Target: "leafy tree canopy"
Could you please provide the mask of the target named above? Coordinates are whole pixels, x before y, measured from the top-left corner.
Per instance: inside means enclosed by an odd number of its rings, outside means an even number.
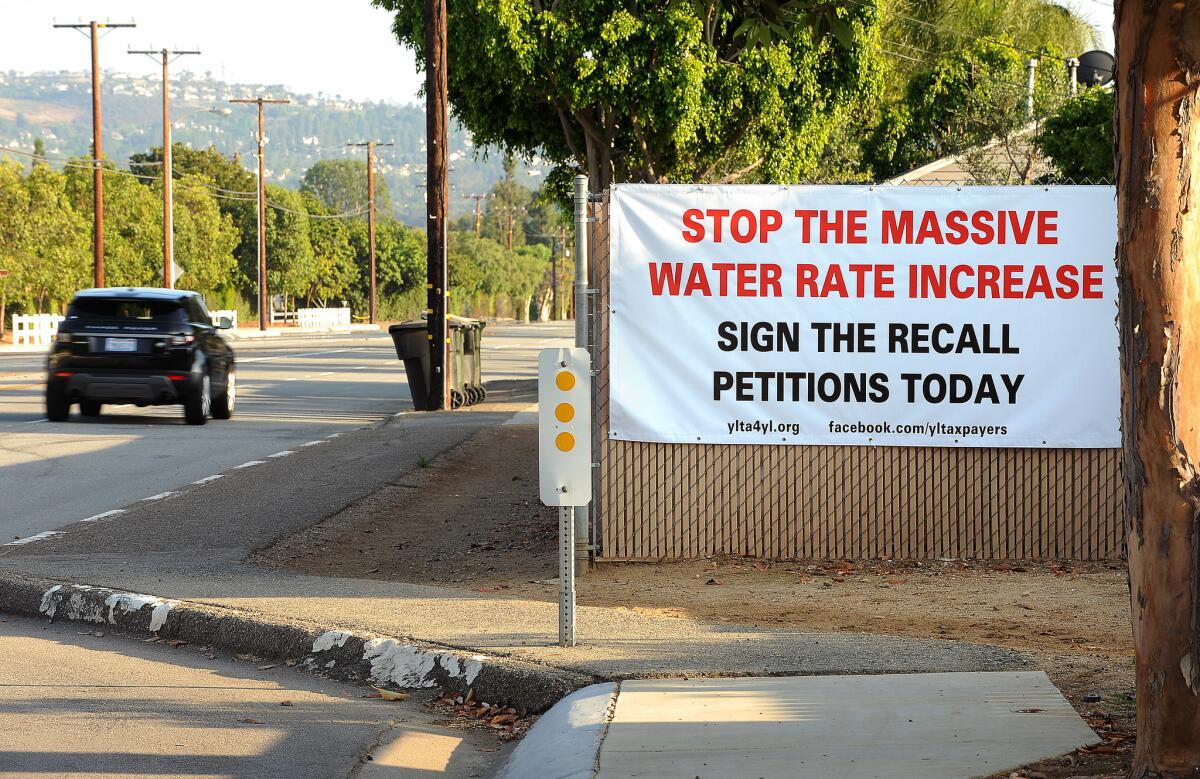
[[[1114,173],[1114,137],[1113,132],[1114,94],[1110,89],[1092,88],[1083,91],[1075,98],[1066,102],[1058,112],[1047,118],[1036,141],[1040,150],[1051,159],[1059,177],[1077,180],[1102,181],[1112,180]]]
[[[575,170],[586,170],[593,190],[617,181],[789,181],[812,175],[834,116],[875,92],[879,67],[872,53],[877,15],[874,0],[837,6],[796,0],[761,2],[690,0],[635,5],[611,0],[449,0],[448,85],[454,116],[473,133],[477,145],[496,144],[521,155],[539,154],[558,164],[550,181],[561,190]],[[420,0],[374,0],[375,4],[394,13],[393,33],[424,62],[423,4]]]
[[[318,160],[304,173],[300,191],[313,195],[327,209],[335,213],[343,213],[366,206],[368,202],[367,169],[365,161],[357,159]],[[375,175],[376,212],[380,214],[391,214],[391,203],[386,184],[381,176]]]

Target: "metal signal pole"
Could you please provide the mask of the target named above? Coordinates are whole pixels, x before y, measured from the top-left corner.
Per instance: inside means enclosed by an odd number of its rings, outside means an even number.
[[[163,130],[163,286],[169,289],[174,287],[173,236],[173,178],[171,129],[169,99],[169,78],[168,65],[183,55],[200,54],[198,50],[164,50],[129,50],[129,54],[139,54],[155,57],[161,57],[163,79],[162,96]]]
[[[265,232],[265,174],[264,151],[265,138],[264,131],[264,104],[290,104],[290,99],[270,99],[259,96],[255,98],[231,99],[229,103],[252,104],[257,105],[257,114],[258,198],[258,302],[260,331],[264,331],[268,328],[269,318],[267,295],[266,243]]]
[[[91,49],[93,129],[94,203],[94,234],[93,238],[94,260],[93,276],[95,288],[105,286],[104,271],[104,241],[103,228],[104,224],[102,162],[100,75],[98,42],[99,38],[98,31],[103,29],[136,27],[135,23],[101,23],[93,20],[87,23],[67,24],[54,24],[54,28],[63,28],[89,31]]]
[[[447,272],[448,176],[448,114],[446,0],[425,0],[424,32],[426,53],[427,175],[427,251],[428,335],[431,349],[430,408],[434,410],[450,408],[448,379],[446,374],[448,277]]]
[[[368,141],[346,144],[351,147],[367,147],[368,221],[369,245],[369,322],[374,324],[376,319],[377,292],[376,279],[375,197],[374,174],[374,151],[377,146],[394,146],[393,142]]]

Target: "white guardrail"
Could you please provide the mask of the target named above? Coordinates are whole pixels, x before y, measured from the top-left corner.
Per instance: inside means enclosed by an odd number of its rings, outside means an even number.
[[[47,346],[51,344],[56,336],[59,323],[63,321],[64,317],[52,314],[35,314],[31,315],[13,315],[13,345],[26,345]]]
[[[229,318],[232,328],[236,329],[238,326],[237,310],[216,310],[209,312],[212,325],[215,327],[219,326],[221,318],[224,317]]]
[[[347,308],[308,308],[296,310],[296,325],[302,328],[321,329],[329,329],[347,326],[351,324],[351,310]]]

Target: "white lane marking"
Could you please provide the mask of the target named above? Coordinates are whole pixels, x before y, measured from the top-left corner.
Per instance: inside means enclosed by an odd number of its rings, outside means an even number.
[[[297,380],[297,379],[293,377],[294,378],[288,378],[284,380],[287,382],[292,382]]]
[[[20,424],[34,424],[49,421],[45,418],[38,419],[25,421]]]
[[[327,351],[293,354],[286,354],[263,357],[245,358],[237,360],[238,364],[253,363],[279,360],[284,359],[317,356],[340,353],[351,351],[350,349],[336,349]]]
[[[192,482],[193,485],[206,485],[223,478],[223,474],[214,474]]]
[[[369,366],[355,366],[351,369],[354,370],[363,370],[367,368]]]
[[[44,531],[32,536],[5,543],[3,546],[19,546],[54,537],[62,534],[62,531]]]
[[[325,442],[324,440],[314,440],[301,444],[302,447],[309,447],[321,444]]]
[[[79,521],[83,522],[92,522],[126,513],[126,509],[115,509],[93,515]]]
[[[176,495],[177,493],[173,491],[168,491],[151,496],[142,499],[143,502],[159,501]]]
[[[272,458],[280,458],[288,456],[294,454],[294,450],[285,450],[270,455],[267,457]]]
[[[318,375],[323,376],[329,375],[333,375],[334,371],[326,371],[318,374]]]
[[[342,434],[340,433],[333,433],[326,436],[324,437],[327,439],[333,439],[337,438]]]
[[[233,470],[243,469],[255,466],[260,464],[264,464],[266,462],[262,460],[252,460],[234,467]]]

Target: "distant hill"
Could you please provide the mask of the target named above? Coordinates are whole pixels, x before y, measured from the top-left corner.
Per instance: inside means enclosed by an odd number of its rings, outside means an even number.
[[[239,154],[246,167],[254,169],[256,113],[252,106],[228,105],[228,99],[258,95],[290,98],[294,104],[268,108],[267,180],[297,188],[305,170],[317,160],[365,155],[364,149],[346,149],[346,142],[373,139],[395,141],[396,147],[378,150],[378,170],[387,183],[396,216],[409,224],[424,225],[425,116],[423,106],[357,102],[334,96],[292,93],[281,85],[232,84],[182,71],[171,79],[173,140],[200,148],[212,145],[225,154]],[[89,74],[66,71],[29,73],[0,72],[0,146],[32,151],[35,138],[44,140],[48,157],[86,156],[91,142],[91,105]],[[125,167],[131,154],[161,145],[161,84],[157,78],[104,72],[102,79],[103,143],[104,155]],[[451,207],[455,216],[474,208],[466,194],[486,191],[503,176],[501,156],[493,150],[491,156],[476,155],[468,133],[452,126],[450,148]],[[519,169],[528,187],[537,188],[549,167],[538,161]],[[233,110],[227,117],[205,111],[209,107]]]

